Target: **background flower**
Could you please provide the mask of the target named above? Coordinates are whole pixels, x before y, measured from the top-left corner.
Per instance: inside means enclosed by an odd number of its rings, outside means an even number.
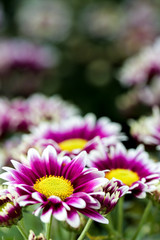
[[[71,157],[73,157],[79,153],[84,150],[89,154],[92,150],[97,148],[99,145],[104,144],[105,146],[109,146],[121,140],[125,139],[125,136],[120,132],[121,128],[119,124],[112,122],[108,118],[104,117],[97,120],[94,114],[88,114],[84,117],[78,116],[73,116],[68,119],[62,121],[58,123],[43,123],[37,128],[32,128],[32,132],[28,135],[24,135],[22,142],[17,149],[17,151],[20,155],[20,153],[25,154],[29,148],[34,146],[40,151],[48,145],[53,145],[58,153],[62,152],[62,154],[68,155]]]
[[[16,19],[18,26],[19,29],[22,34],[25,35],[35,38],[49,39],[56,42],[60,42],[65,40],[68,36],[69,35],[72,23],[72,14],[71,10],[69,6],[70,5],[65,2],[61,1],[56,1],[46,0],[45,3],[43,1],[39,0],[36,0],[32,1],[25,1],[20,4],[16,14]]]
[[[90,157],[90,161],[88,162],[89,166],[95,167],[99,169],[100,171],[105,170],[111,170],[106,172],[105,177],[109,179],[115,178],[119,180],[118,186],[122,186],[125,185],[129,186],[129,191],[138,198],[142,198],[146,197],[146,192],[152,192],[156,188],[155,185],[160,179],[160,167],[159,163],[155,163],[144,150],[143,146],[141,145],[135,149],[131,149],[127,150],[120,142],[115,146],[111,146],[106,152],[103,148],[98,152],[92,152],[92,156]]]
[[[159,109],[158,107],[154,107],[152,113],[150,116],[141,116],[137,121],[132,119],[131,121],[130,119],[130,131],[132,136],[138,141],[147,145],[151,145],[156,146],[160,144],[160,114]]]

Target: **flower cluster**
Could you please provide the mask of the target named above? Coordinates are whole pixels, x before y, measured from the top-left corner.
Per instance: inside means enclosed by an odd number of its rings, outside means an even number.
[[[96,196],[104,196],[102,189],[105,188],[106,195],[106,199],[103,204],[107,207],[111,208],[112,202],[115,197],[117,202],[117,198],[116,193],[108,202],[107,193],[112,194],[114,188],[115,193],[117,190],[114,185],[114,181],[109,183],[108,179],[104,177],[104,172],[94,168],[85,169],[86,163],[86,156],[84,151],[72,160],[68,157],[58,157],[54,148],[49,145],[43,152],[41,157],[35,149],[30,149],[28,153],[28,166],[22,164],[16,161],[11,161],[15,169],[3,167],[7,171],[1,174],[1,178],[7,180],[9,185],[14,185],[19,196],[18,199],[20,206],[25,206],[39,203],[40,204],[37,208],[34,213],[37,216],[42,209],[41,220],[48,223],[52,214],[58,221],[66,221],[71,227],[77,228],[80,224],[80,220],[78,212],[83,214],[98,222],[105,223],[109,221],[99,214],[97,210],[101,208],[101,205]]]
[[[0,102],[1,107],[0,118],[0,135],[2,135],[6,132],[13,132],[20,131],[24,132],[29,131],[30,127],[38,125],[41,121],[53,121],[58,122],[62,120],[70,117],[79,113],[78,108],[72,104],[64,101],[59,96],[55,96],[47,97],[42,94],[32,94],[29,98],[25,99],[21,98],[16,98],[10,101],[10,99],[2,98]]]
[[[160,151],[160,57],[160,1],[154,0],[90,1],[40,0],[21,0],[0,3],[0,156],[0,239],[29,240],[53,240],[114,239],[137,240],[158,238],[160,234],[160,213],[160,166],[158,149]]]
[[[9,226],[18,222],[21,216],[21,210],[29,206],[34,207],[34,215],[39,216],[42,223],[50,224],[53,217],[60,222],[63,222],[68,229],[76,229],[78,234],[83,224],[86,217],[97,222],[105,224],[109,223],[107,216],[117,204],[120,198],[127,194],[137,198],[145,198],[149,195],[154,194],[157,199],[157,194],[160,177],[160,164],[153,161],[145,151],[143,145],[138,146],[137,149],[129,149],[128,151],[120,141],[125,139],[125,135],[121,133],[121,126],[117,123],[111,122],[109,118],[103,117],[96,119],[95,115],[90,113],[85,116],[71,116],[57,122],[53,120],[52,111],[49,111],[53,105],[45,105],[46,99],[39,95],[35,95],[23,102],[18,100],[12,103],[14,110],[14,107],[20,111],[28,110],[26,103],[32,101],[32,109],[43,109],[41,117],[37,115],[37,119],[43,117],[52,121],[33,127],[30,134],[23,135],[22,139],[22,143],[8,142],[7,151],[11,148],[10,152],[12,157],[18,160],[11,160],[12,166],[1,168],[5,171],[1,173],[0,178],[6,181],[5,183],[16,192],[16,198],[10,197],[8,190],[3,191],[1,194],[2,205],[0,209],[3,217],[0,221],[2,226]],[[30,240],[49,239],[49,235],[44,235],[43,232],[37,237],[32,230],[29,235],[24,232],[24,236],[28,236]],[[19,157],[22,155],[23,159]],[[58,104],[57,110],[60,105]]]

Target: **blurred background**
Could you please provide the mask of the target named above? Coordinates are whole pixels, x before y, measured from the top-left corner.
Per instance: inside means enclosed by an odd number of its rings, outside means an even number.
[[[137,92],[137,88],[123,83],[123,69],[126,61],[136,55],[146,47],[152,45],[159,36],[160,32],[160,2],[155,0],[130,0],[86,1],[70,0],[66,1],[58,0],[7,0],[1,0],[0,9],[0,95],[11,99],[20,96],[27,98],[32,94],[38,92],[42,93],[48,96],[58,94],[65,100],[72,102],[80,108],[83,114],[90,112],[94,112],[98,117],[103,116],[108,116],[113,121],[119,122],[125,126],[126,120],[131,117],[137,117],[150,109],[151,105],[139,99]],[[150,83],[150,75],[148,79],[143,86]],[[155,73],[159,76],[159,70]],[[155,84],[159,83],[159,77]],[[129,68],[129,73],[133,71]]]

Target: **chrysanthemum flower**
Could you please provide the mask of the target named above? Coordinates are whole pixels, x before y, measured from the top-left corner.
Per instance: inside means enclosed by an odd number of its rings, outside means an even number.
[[[1,48],[0,55],[0,72],[3,73],[12,69],[12,68],[23,67],[28,67],[29,69],[38,70],[47,69],[53,66],[57,63],[58,57],[57,55],[56,57],[56,52],[52,57],[52,50],[50,47],[46,46],[42,46],[34,44],[32,42],[19,38],[14,38],[12,39],[1,39],[0,44],[0,50]]]
[[[142,48],[150,43],[152,43],[155,38],[159,35],[159,25],[158,21],[159,17],[159,11],[156,11],[159,9],[156,2],[145,1],[141,0],[135,0],[133,1],[125,2],[121,5],[121,9],[124,16],[122,17],[123,21],[123,25],[120,30],[119,32],[118,39],[117,43],[119,48],[118,49],[124,58],[132,55]]]
[[[92,153],[90,157],[89,166],[95,167],[102,171],[103,170],[111,170],[108,172],[106,172],[105,177],[108,179],[116,178],[120,182],[117,185],[122,186],[126,185],[129,186],[129,191],[134,195],[139,198],[144,198],[147,192],[152,192],[155,188],[155,184],[159,181],[160,177],[160,168],[159,164],[152,161],[144,150],[143,146],[141,145],[136,149],[130,149],[127,151],[125,147],[120,143],[115,146],[111,146],[107,152],[103,149],[98,152]]]
[[[160,74],[160,62],[158,57],[160,52],[160,39],[157,39],[155,43],[151,46],[146,47],[142,49],[140,53],[126,60],[120,72],[120,76],[119,78],[122,85],[126,86],[130,86],[142,84],[146,84],[147,82],[152,76]]]
[[[18,203],[17,200],[17,196],[11,192],[7,189],[0,189],[0,227],[9,227],[14,224],[15,224],[21,219],[22,215],[21,208]]]
[[[130,131],[132,136],[138,141],[147,145],[151,145],[155,146],[160,145],[160,112],[158,108],[156,106],[153,110],[152,114],[150,116],[146,116],[140,117],[140,119],[138,121],[134,120],[130,120],[130,127],[131,127]]]
[[[140,53],[126,60],[120,71],[119,78],[119,82],[120,80],[121,84],[127,87],[132,87],[133,89],[127,93],[128,94],[123,96],[127,99],[127,97],[129,102],[129,97],[131,97],[131,93],[132,93],[139,103],[149,106],[152,106],[160,103],[159,91],[158,90],[160,85],[159,81],[160,73],[160,62],[158,57],[160,53],[160,39],[158,38],[153,45],[143,48]],[[131,105],[132,103],[132,98],[131,100]]]
[[[39,93],[31,95],[27,99],[21,98],[14,98],[10,100],[6,98],[0,98],[0,137],[7,133],[14,133],[18,131],[24,132],[28,132],[32,126],[36,126],[44,121],[50,122],[51,121],[55,122],[59,122],[72,116],[79,114],[80,110],[75,105],[63,100],[60,96],[56,95],[49,97]]]
[[[59,123],[47,124],[42,124],[37,128],[33,129],[32,134],[24,136],[24,140],[21,144],[25,146],[25,148],[35,146],[37,147],[38,145],[43,148],[43,146],[49,145],[53,145],[58,153],[62,152],[72,157],[78,154],[84,149],[88,154],[92,150],[97,148],[100,144],[104,144],[106,146],[114,144],[120,140],[122,140],[126,137],[121,133],[120,134],[121,126],[117,123],[111,122],[108,118],[104,117],[101,118],[96,121],[95,115],[91,114],[87,114],[84,118],[80,116],[74,116],[66,120]]]
[[[33,92],[37,91],[40,85],[41,80],[42,81],[51,75],[50,69],[55,69],[59,63],[60,56],[57,48],[48,44],[43,44],[43,45],[21,38],[0,38],[0,76],[2,84],[1,86],[2,92],[6,95],[23,95],[25,96]],[[31,84],[28,83],[28,80],[33,83]]]
[[[30,126],[35,126],[44,121],[53,121],[58,122],[65,119],[70,117],[79,113],[79,109],[75,106],[72,104],[68,102],[63,100],[60,96],[54,95],[56,96],[46,97],[45,95],[41,94],[34,94],[29,97],[30,98],[25,99],[21,98],[17,98],[13,99],[10,103],[10,107],[12,114],[12,118],[11,118],[13,129],[22,130],[29,130]]]
[[[118,202],[119,199],[127,193],[128,193],[129,187],[125,185],[121,185],[119,180],[112,178],[106,185],[103,189],[103,190],[105,194],[104,196],[100,195],[97,196],[97,198],[101,204],[101,207],[100,212],[104,214],[106,214],[110,212],[115,207]]]
[[[42,209],[41,220],[48,223],[52,214],[58,221],[66,221],[71,227],[77,228],[80,224],[80,219],[78,213],[79,212],[98,222],[105,223],[109,221],[102,216],[97,211],[100,207],[100,203],[93,195],[102,194],[102,187],[109,181],[104,177],[104,173],[99,171],[95,168],[85,169],[86,162],[85,157],[85,151],[72,160],[68,157],[57,157],[56,151],[52,146],[48,146],[43,152],[41,157],[35,149],[30,149],[28,153],[28,167],[16,161],[12,160],[15,169],[6,167],[3,168],[8,172],[1,173],[1,178],[8,180],[8,185],[14,185],[19,196],[18,201],[21,206],[34,205],[38,203],[41,205],[37,207],[34,213],[37,216]]]
[[[26,101],[30,107],[30,111],[32,111],[32,115],[36,115],[36,124],[38,124],[43,121],[52,121],[59,122],[70,117],[77,115],[81,112],[80,111],[78,107],[71,103],[62,99],[59,95],[55,95],[48,97],[47,97],[44,95],[39,93],[30,96]]]

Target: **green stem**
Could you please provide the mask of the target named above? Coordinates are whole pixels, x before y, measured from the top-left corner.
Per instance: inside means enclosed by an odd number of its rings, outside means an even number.
[[[63,236],[61,222],[60,221],[56,221],[57,225],[57,230],[59,239],[63,239]]]
[[[118,233],[114,228],[112,221],[111,215],[109,214],[108,214],[103,217],[105,217],[109,220],[109,224],[106,224],[104,225],[107,230],[107,231],[110,235],[114,234],[112,235],[118,235]]]
[[[149,201],[145,209],[140,222],[136,232],[135,233],[132,239],[132,240],[136,240],[136,238],[137,238],[144,223],[149,213],[152,206],[152,202],[150,201]]]
[[[76,234],[77,233],[73,232],[72,231],[71,236],[69,239],[74,240],[76,240]]]
[[[91,218],[89,218],[86,225],[85,226],[78,239],[76,240],[83,240],[86,234],[89,229],[89,228],[91,225],[93,221]]]
[[[123,228],[123,207],[124,197],[122,197],[119,199],[118,208],[118,230],[119,234],[121,234],[122,235],[123,230],[122,232]]]
[[[25,240],[29,239],[28,238],[27,234],[26,233],[24,228],[20,222],[21,221],[19,221],[16,226],[19,231]]]
[[[49,223],[46,224],[46,239],[49,240],[50,239],[50,235],[52,222],[52,215],[51,215]]]

